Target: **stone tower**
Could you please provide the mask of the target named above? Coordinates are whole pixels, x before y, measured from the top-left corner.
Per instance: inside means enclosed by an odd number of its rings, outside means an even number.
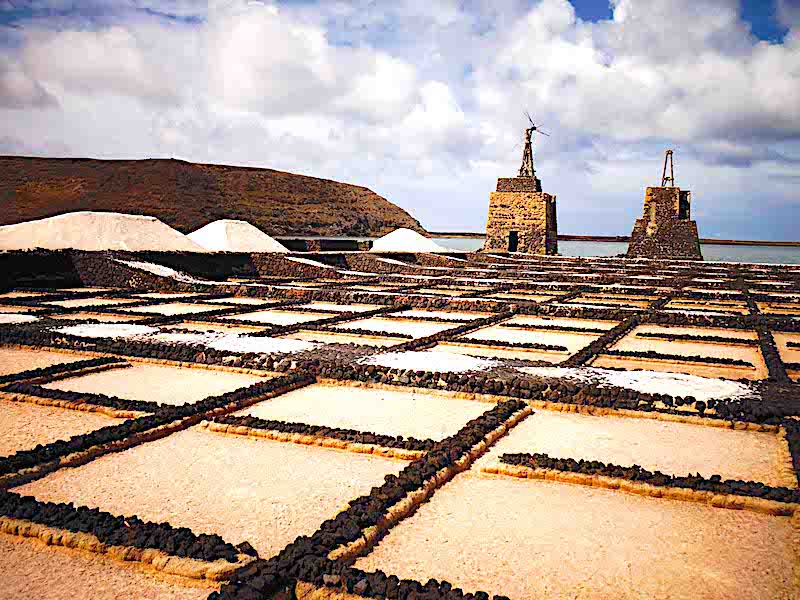
[[[646,187],[643,217],[636,220],[631,237],[627,253],[628,257],[684,259],[695,260],[703,260],[701,252],[696,221],[690,220],[691,192],[674,186],[674,178],[672,174],[672,150],[666,153],[664,173],[661,187]],[[670,167],[670,176],[666,175],[668,159]]]
[[[496,191],[490,194],[489,210],[485,243],[483,248],[484,252],[516,252],[542,254],[557,254],[557,234],[556,197],[542,191],[541,183],[534,172],[531,136],[538,129],[533,125],[526,130],[526,139],[522,165],[517,177],[497,179]]]

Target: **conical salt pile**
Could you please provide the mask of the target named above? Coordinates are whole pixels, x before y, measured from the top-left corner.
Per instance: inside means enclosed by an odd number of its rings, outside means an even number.
[[[206,251],[181,233],[152,216],[122,214],[118,213],[81,211],[0,227],[0,250],[22,250],[38,248],[51,249],[105,250],[156,251],[180,251],[203,252]]]
[[[274,239],[249,223],[238,220],[217,220],[191,233],[187,237],[207,250],[215,252],[278,252],[285,253],[289,251]]]
[[[405,228],[400,228],[376,240],[371,248],[371,252],[383,252],[434,253],[449,252],[452,251],[439,245],[427,238],[412,230]]]

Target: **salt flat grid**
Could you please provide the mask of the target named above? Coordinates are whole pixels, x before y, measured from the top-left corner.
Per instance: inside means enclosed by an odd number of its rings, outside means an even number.
[[[270,285],[253,295],[278,301],[280,311],[288,313],[281,323],[247,323],[248,327],[231,327],[241,319],[230,318],[260,310],[252,305],[236,302],[226,305],[223,297],[201,290],[180,298],[182,305],[213,306],[212,310],[172,314],[146,308],[175,303],[175,297],[168,295],[142,297],[142,293],[171,294],[162,290],[88,289],[72,292],[51,289],[38,291],[32,296],[14,290],[0,299],[7,306],[23,306],[36,311],[37,320],[32,323],[0,326],[0,352],[21,352],[19,342],[24,341],[21,331],[37,331],[38,346],[62,345],[62,349],[83,349],[85,353],[77,355],[64,352],[62,356],[83,360],[92,356],[113,354],[138,365],[149,347],[168,352],[172,348],[177,359],[145,359],[181,370],[202,368],[246,372],[255,366],[260,378],[268,378],[296,370],[314,372],[346,397],[348,386],[366,386],[378,392],[389,383],[395,389],[419,390],[417,401],[424,403],[425,395],[452,399],[463,393],[454,391],[479,381],[487,410],[501,397],[486,394],[489,379],[500,378],[507,382],[529,382],[556,381],[548,389],[566,386],[564,393],[568,395],[589,384],[564,376],[539,377],[520,370],[545,364],[531,358],[537,349],[525,346],[545,342],[554,346],[577,337],[583,340],[580,344],[564,343],[569,349],[559,357],[559,365],[583,374],[582,368],[607,364],[632,369],[650,369],[674,374],[687,373],[741,380],[744,392],[763,397],[765,405],[779,395],[785,400],[798,402],[798,347],[789,344],[799,340],[794,315],[798,302],[786,302],[787,296],[774,296],[800,290],[800,270],[740,265],[723,270],[717,265],[669,263],[662,269],[651,261],[597,261],[556,258],[515,256],[492,258],[500,267],[478,262],[487,258],[477,258],[458,267],[437,268],[437,279],[414,280],[400,275],[414,275],[417,265],[404,261],[404,265],[392,265],[406,273],[383,273],[376,276],[342,280],[331,279],[313,287],[303,285],[312,281],[288,279],[275,286]],[[423,540],[405,534],[414,531],[416,521],[432,523],[432,534],[443,539],[459,539],[458,518],[469,520],[470,511],[483,510],[459,490],[459,485],[445,481],[436,485],[452,491],[445,497],[456,512],[456,522],[439,519],[430,520],[433,508],[421,506],[417,518],[401,520],[394,534],[392,529],[382,542],[364,549],[355,567],[368,566],[367,570],[382,569],[425,581],[429,576],[463,583],[467,591],[475,592],[484,588],[498,595],[528,593],[512,583],[515,578],[536,576],[536,569],[544,569],[545,580],[557,587],[558,577],[566,577],[565,571],[546,561],[537,561],[527,567],[515,562],[514,573],[504,571],[492,553],[485,555],[492,577],[481,577],[480,555],[488,549],[480,544],[470,562],[436,564],[422,549]],[[355,430],[347,427],[355,422],[350,419],[337,420],[336,411],[328,413],[324,422],[313,423],[314,408],[307,406],[297,412],[300,423],[278,418],[270,420],[268,410],[261,421],[237,421],[235,425],[220,424],[197,437],[198,443],[213,438],[215,447],[223,449],[231,443],[245,449],[263,444],[303,444],[321,466],[326,452],[344,453],[336,463],[347,469],[348,457],[380,452],[391,454],[383,444],[407,443],[404,439],[385,440],[371,431]],[[49,318],[77,315],[91,319],[92,315],[121,317],[141,307],[136,313],[149,315],[146,320],[129,320],[163,332],[187,332],[188,337],[165,346],[155,339],[156,334],[144,334],[136,337],[102,339],[70,338],[66,340],[40,333],[64,325],[64,321]],[[191,517],[186,522],[199,533],[236,532],[237,539],[225,540],[237,543],[246,539],[251,528],[246,519],[238,518],[227,528],[226,505],[232,512],[249,494],[258,493],[258,485],[249,488],[248,477],[244,474],[237,485],[237,476],[226,479],[222,500],[214,504],[214,514],[203,515],[202,507],[189,506]],[[319,332],[312,347],[261,361],[259,357],[235,352],[224,352],[215,358],[216,364],[197,365],[212,356],[209,344],[226,336],[230,339],[255,335],[268,338],[297,337],[300,332]],[[34,371],[11,384],[19,387],[0,389],[0,395],[8,395],[8,389],[19,390],[13,406],[18,413],[34,403],[47,405],[46,410],[57,414],[89,414],[93,401],[102,401],[86,394],[81,408],[65,403],[64,398],[49,399],[30,382],[40,380]],[[744,535],[738,542],[743,552],[751,552],[764,568],[773,570],[777,577],[771,582],[753,579],[751,591],[755,594],[766,593],[790,596],[795,591],[786,571],[783,546],[771,563],[759,546],[764,540]],[[293,522],[305,522],[303,531],[312,531],[314,526],[289,507],[273,512],[260,526],[257,545],[265,549],[265,556],[283,556],[280,546],[292,537],[286,535]],[[705,439],[703,433],[717,416],[710,402],[704,402],[701,411],[698,403],[664,404],[657,398],[650,405],[648,426],[658,427],[658,418],[668,415],[679,420],[706,417],[690,427],[697,428],[697,440]],[[788,447],[780,433],[773,439],[780,448],[778,459],[769,445],[751,445],[752,479],[764,478],[772,484],[782,480],[762,465],[769,464],[775,469],[784,469],[783,482],[787,481],[785,468],[797,479],[786,462],[791,460]],[[464,364],[481,365],[480,370],[462,370],[455,361],[437,361],[436,354],[447,344],[458,343],[458,339],[468,339],[475,348],[475,356],[488,357],[487,361]],[[641,509],[652,520],[675,514],[672,505],[681,501],[643,499],[632,496],[625,499],[635,513]],[[557,488],[570,484],[528,482],[523,479],[508,483],[514,487],[515,501],[525,505],[526,491],[547,496],[547,511],[558,510],[550,492],[539,490],[542,485],[549,486],[558,497]],[[377,357],[392,356],[387,382],[360,383],[340,374],[354,367],[361,373],[371,364],[386,372]],[[666,564],[658,573],[652,592],[657,593],[667,590],[658,586],[661,581],[674,580],[673,592],[681,593],[692,587],[684,569]],[[480,460],[464,474],[487,483],[489,489],[501,489],[508,475],[481,472]],[[147,464],[136,457],[148,453],[129,449],[117,454],[123,465],[127,457],[133,457],[145,489],[157,482],[149,478]],[[764,526],[773,528],[777,539],[787,540],[794,534],[785,516],[768,516]],[[52,355],[58,353],[29,348],[31,363],[19,362],[17,368],[5,369],[10,375],[48,366],[54,361],[36,362],[32,356],[41,353]],[[398,414],[398,406],[386,404],[392,407],[382,414],[380,405],[370,407],[370,418],[362,421],[364,428],[383,419],[389,424]],[[734,573],[738,568],[732,563],[716,564],[705,546],[700,545],[691,551],[711,569],[719,566]],[[65,501],[76,500],[68,495],[58,495],[59,470],[53,475],[39,477],[41,489],[55,490],[53,498]],[[581,519],[584,528],[566,534],[565,540],[583,544],[597,532]],[[54,375],[56,383],[43,388],[69,390],[69,371]],[[517,432],[535,427],[536,417],[529,417],[500,440],[509,440]],[[273,526],[283,532],[280,545],[267,547],[264,542]],[[99,383],[90,392],[104,396],[124,396],[119,388],[105,388]],[[557,450],[570,455],[555,458],[583,458],[592,456],[561,444]],[[635,430],[640,420],[620,413],[612,418]],[[153,513],[155,506],[151,501],[147,510],[161,520],[180,519],[167,508],[161,513]],[[429,379],[419,377],[426,371],[438,373],[439,383],[420,390]],[[201,407],[200,394],[184,406],[194,406],[211,420],[218,418]],[[421,550],[414,565],[396,557],[414,551],[415,546]],[[104,298],[125,299],[129,296],[132,300],[123,307],[101,303]],[[336,304],[336,312],[305,312],[316,301],[320,308]],[[710,522],[716,522],[718,508],[690,509],[699,515],[707,510]],[[691,466],[675,456],[670,464],[677,475],[683,466],[688,470]],[[714,452],[712,443],[693,441],[699,452]],[[768,427],[762,432],[735,432],[745,436],[775,436]],[[586,417],[597,423],[600,440],[603,436],[604,416]],[[383,335],[393,342],[381,346],[366,341]],[[104,460],[102,453],[88,462],[90,473]],[[618,455],[637,463],[637,447],[627,448],[628,456]],[[523,443],[515,445],[514,450],[534,452],[537,447]],[[88,313],[86,303],[70,301],[83,298],[97,299]],[[404,465],[412,458],[399,459],[397,455],[386,463]],[[156,441],[141,441],[133,448],[148,449]],[[677,544],[689,543],[667,535],[662,541]],[[123,506],[125,514],[136,510],[134,501]],[[598,566],[608,564],[598,555],[590,555]],[[32,442],[27,441],[14,447],[29,451]],[[636,582],[646,578],[647,570],[636,573]],[[740,296],[735,303],[728,301],[729,291]],[[298,486],[282,475],[281,485]],[[624,493],[614,490],[605,493],[611,499]],[[380,314],[363,315],[365,305]],[[234,418],[241,419],[257,413],[245,411]],[[594,590],[600,597],[611,589],[607,587]],[[80,487],[80,468],[72,485]],[[708,533],[709,539],[722,531],[711,528]],[[470,346],[458,348],[469,358]],[[735,457],[726,455],[727,464],[735,464]],[[370,322],[370,328],[359,327],[359,321]],[[303,296],[295,295],[293,290],[305,288]],[[385,321],[390,324],[386,330],[376,327]],[[601,505],[607,501],[598,497],[591,501]],[[58,361],[50,368],[67,369]],[[698,589],[705,588],[706,580],[700,579]],[[193,353],[203,360],[185,359]],[[259,498],[258,502],[270,504],[269,498]],[[213,468],[205,458],[203,469]],[[254,291],[239,287],[246,296]],[[292,314],[302,315],[302,321],[291,318]],[[465,267],[481,270],[467,274]],[[218,413],[232,415],[235,408]],[[230,503],[225,502],[225,494],[232,494]],[[399,282],[399,286],[385,287],[387,283]],[[566,562],[575,560],[575,556],[564,556]],[[730,553],[724,552],[725,560],[732,561]],[[800,410],[789,408],[791,414],[800,414]],[[350,303],[355,307],[352,312],[345,310]],[[82,373],[76,372],[73,380],[79,380]],[[180,502],[180,492],[175,490],[176,501]],[[582,588],[592,597],[592,588]],[[591,273],[595,266],[600,266],[600,272]],[[738,585],[747,586],[746,576]],[[357,401],[351,410],[360,411]],[[246,461],[244,449],[239,461]],[[442,311],[453,313],[450,320]],[[504,517],[499,513],[486,519]],[[645,563],[634,562],[640,570]],[[643,331],[658,337],[642,336]],[[404,319],[408,320],[408,327],[402,328]],[[271,525],[269,519],[282,520]],[[523,270],[537,273],[522,275]],[[580,332],[588,327],[593,333]],[[320,513],[311,520],[325,517]],[[314,448],[315,443],[328,448]],[[464,426],[470,418],[464,415]],[[604,306],[603,299],[613,304]],[[198,452],[193,442],[192,453]],[[37,489],[35,481],[29,489]],[[393,467],[384,473],[396,472]],[[0,386],[8,386],[0,379]]]

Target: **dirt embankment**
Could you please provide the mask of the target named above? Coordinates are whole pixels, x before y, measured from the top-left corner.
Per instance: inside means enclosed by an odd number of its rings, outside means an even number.
[[[241,219],[249,222],[270,235],[381,236],[401,226],[423,232],[420,223],[399,207],[364,187],[268,169],[198,164],[168,159],[128,160],[64,159],[0,156],[0,226],[79,210],[104,211],[151,215],[186,234],[216,219]]]

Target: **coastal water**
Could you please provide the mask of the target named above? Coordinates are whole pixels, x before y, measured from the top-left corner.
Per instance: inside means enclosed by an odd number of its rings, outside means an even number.
[[[800,264],[800,247],[761,246],[757,245],[734,245],[702,244],[701,248],[705,261],[761,263],[772,264]],[[614,256],[627,252],[627,242],[612,242],[563,240],[558,242],[559,253],[564,256],[597,257]],[[435,242],[445,247],[456,250],[469,251],[478,250],[483,244],[483,238],[433,238]]]

